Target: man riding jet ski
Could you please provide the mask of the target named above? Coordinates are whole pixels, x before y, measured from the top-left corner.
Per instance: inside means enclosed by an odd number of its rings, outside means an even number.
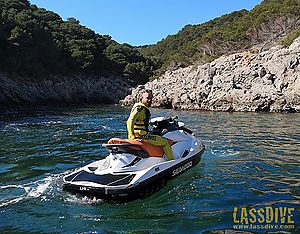
[[[152,103],[153,95],[151,90],[145,90],[142,96],[141,102],[135,104],[132,109],[129,117],[127,123],[128,139],[142,139],[146,142],[156,146],[162,146],[167,157],[169,161],[170,160],[174,159],[171,147],[167,139],[160,136],[149,133],[149,123],[151,115],[148,107],[150,107]]]
[[[204,146],[199,140],[195,138],[191,130],[185,128],[183,123],[177,121],[177,117],[168,118],[158,117],[150,120],[150,110],[146,107],[151,105],[152,97],[152,93],[147,92],[142,95],[142,102],[137,104],[133,107],[127,123],[129,139],[112,138],[103,146],[107,148],[110,153],[106,158],[89,164],[64,177],[64,190],[69,191],[75,194],[81,194],[89,196],[93,198],[99,198],[111,201],[128,201],[149,196],[164,187],[167,181],[193,167],[199,163],[201,156],[204,151]],[[153,130],[149,132],[149,124],[153,126]],[[148,99],[148,103],[143,102]]]

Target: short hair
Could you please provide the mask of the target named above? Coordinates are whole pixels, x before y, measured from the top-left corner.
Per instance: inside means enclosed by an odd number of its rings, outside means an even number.
[[[146,91],[145,89],[143,93],[146,93],[153,94],[152,90],[148,89],[146,89]]]

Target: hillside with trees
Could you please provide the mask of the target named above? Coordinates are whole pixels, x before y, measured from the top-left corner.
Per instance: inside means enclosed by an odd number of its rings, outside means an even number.
[[[79,21],[74,18],[69,18],[65,22],[58,14],[30,4],[29,0],[0,0],[0,70],[6,72],[24,76],[38,77],[49,74],[68,74],[72,73],[99,74],[108,76],[115,75],[123,78],[133,85],[145,83],[152,77],[156,77],[166,70],[178,67],[185,67],[192,64],[209,62],[225,54],[230,54],[273,39],[277,39],[284,34],[291,32],[284,40],[283,44],[288,45],[299,35],[300,15],[300,0],[265,0],[250,11],[244,10],[233,12],[199,25],[187,25],[175,35],[171,35],[154,45],[137,47],[126,44],[120,44],[111,39],[110,35],[100,35],[81,25]]]
[[[29,0],[0,0],[0,70],[10,74],[33,77],[37,78],[43,76],[51,74],[69,74],[73,73],[94,74],[99,74],[108,76],[115,75],[124,78],[134,84],[147,82],[148,78],[158,66],[150,59],[145,58],[138,49],[127,44],[119,44],[106,35],[100,35],[89,29],[81,25],[79,21],[74,18],[69,18],[65,22],[58,14],[30,4]]]
[[[172,69],[178,67],[185,67],[192,64],[209,62],[219,57],[224,54],[228,54],[247,49],[253,46],[270,41],[271,43],[283,37],[291,31],[293,31],[284,41],[284,45],[289,45],[299,34],[300,30],[295,30],[300,24],[300,0],[265,0],[250,11],[244,10],[233,12],[199,25],[187,25],[175,35],[171,35],[154,45],[142,47],[141,51],[144,55],[160,62],[162,66],[159,74],[168,69]]]

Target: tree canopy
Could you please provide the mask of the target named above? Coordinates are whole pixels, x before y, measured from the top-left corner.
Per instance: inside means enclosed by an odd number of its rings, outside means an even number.
[[[119,44],[106,35],[100,35],[89,29],[81,25],[79,21],[74,18],[69,18],[65,22],[58,14],[30,4],[28,0],[0,0],[0,70],[16,74],[27,75],[38,77],[45,74],[68,73],[74,73],[78,72],[87,73],[94,73],[106,75],[118,75],[136,83],[144,83],[156,68],[156,64],[150,59],[145,58],[138,49],[126,44]]]

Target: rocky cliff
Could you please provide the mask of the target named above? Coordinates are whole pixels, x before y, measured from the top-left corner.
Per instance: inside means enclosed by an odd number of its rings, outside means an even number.
[[[130,88],[127,83],[120,79],[115,77],[107,78],[99,76],[84,75],[56,76],[50,76],[46,78],[35,79],[9,76],[5,73],[0,73],[0,108],[9,108],[26,105],[30,106],[37,105],[56,105],[60,104],[65,105],[70,104],[93,103],[116,103],[130,93]]]
[[[195,65],[167,72],[158,79],[132,90],[132,94],[126,97],[121,103],[124,105],[132,105],[138,97],[141,89],[152,89],[155,96],[153,106],[157,107],[190,110],[236,111],[255,111],[278,112],[300,112],[300,38],[297,38],[289,48],[284,48],[280,46],[273,47],[266,51],[251,50],[244,52],[221,57],[210,63],[202,65]]]

